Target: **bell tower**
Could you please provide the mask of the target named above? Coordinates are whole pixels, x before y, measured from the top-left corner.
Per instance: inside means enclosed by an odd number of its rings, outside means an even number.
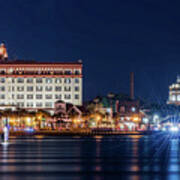
[[[0,61],[3,61],[7,59],[8,57],[7,51],[6,47],[4,43],[1,43],[0,46]]]

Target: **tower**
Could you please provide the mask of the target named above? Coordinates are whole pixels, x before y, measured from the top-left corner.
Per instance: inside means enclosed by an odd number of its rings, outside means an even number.
[[[4,60],[8,58],[7,50],[4,43],[1,43],[0,48],[0,61]]]
[[[131,72],[130,75],[130,96],[131,100],[134,100],[134,72]]]

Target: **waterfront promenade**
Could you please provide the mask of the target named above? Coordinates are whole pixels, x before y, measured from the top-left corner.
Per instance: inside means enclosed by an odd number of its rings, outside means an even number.
[[[39,136],[37,135],[44,136],[78,136],[90,136],[101,135],[105,136],[118,135],[145,135],[157,133],[158,132],[150,131],[93,131],[89,130],[73,131],[53,131],[43,130],[41,131],[28,132],[22,131],[11,131],[10,133],[10,137],[13,136]]]

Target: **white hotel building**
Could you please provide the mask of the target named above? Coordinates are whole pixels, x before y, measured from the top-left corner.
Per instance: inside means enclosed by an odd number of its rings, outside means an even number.
[[[18,61],[4,61],[0,63],[0,105],[13,105],[29,110],[34,110],[41,109],[50,111],[54,109],[54,103],[58,100],[62,100],[66,102],[72,103],[76,105],[82,105],[82,63],[81,61],[69,63],[64,63],[60,62],[56,63],[38,62]]]

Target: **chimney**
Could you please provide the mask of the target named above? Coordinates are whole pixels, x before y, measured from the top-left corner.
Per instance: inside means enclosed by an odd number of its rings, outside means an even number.
[[[131,100],[134,100],[134,72],[131,72],[130,75],[130,96]]]

